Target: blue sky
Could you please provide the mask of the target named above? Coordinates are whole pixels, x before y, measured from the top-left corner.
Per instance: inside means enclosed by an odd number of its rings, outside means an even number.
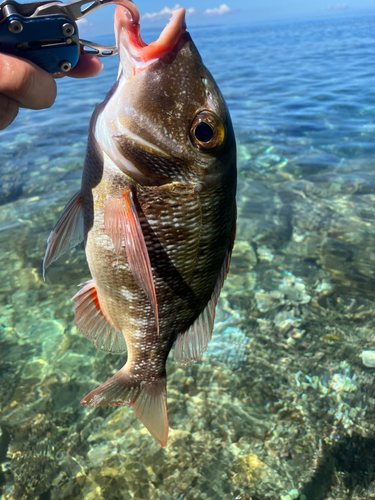
[[[320,17],[333,17],[365,14],[375,16],[375,0],[351,0],[347,1],[337,0],[208,0],[178,0],[179,5],[187,9],[187,26],[207,24],[228,23],[232,24],[241,23],[258,23],[297,19],[310,19]],[[161,0],[134,0],[141,14],[141,25],[145,27],[163,27],[166,23],[170,16],[170,11],[177,5],[175,1]],[[81,25],[81,36],[85,37],[112,33],[113,6],[107,6],[85,18]]]
[[[311,19],[321,17],[333,17],[357,15],[367,15],[375,18],[375,0],[369,0],[247,0],[134,0],[141,14],[141,25],[146,28],[152,27],[159,28],[164,27],[170,17],[171,10],[177,6],[185,7],[187,11],[187,27],[192,26],[209,24],[228,23],[233,24],[274,22],[286,20],[296,20]],[[95,39],[95,36],[113,33],[113,15],[115,7],[111,6],[105,6],[83,19],[80,23],[80,37]],[[26,0],[20,0],[23,4]]]

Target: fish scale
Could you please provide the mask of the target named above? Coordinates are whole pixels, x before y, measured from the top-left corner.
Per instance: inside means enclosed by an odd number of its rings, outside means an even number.
[[[136,193],[146,221],[144,233],[147,234],[147,226],[150,225],[154,234],[152,237],[155,243],[149,247],[150,261],[158,263],[158,253],[165,252],[181,276],[185,283],[189,284],[194,272],[194,263],[199,245],[201,228],[201,210],[199,198],[194,191],[194,187],[173,184],[172,189],[169,185],[158,188],[140,188]],[[179,242],[187,243],[182,247],[178,247]],[[160,205],[160,212],[154,210]],[[154,258],[152,252],[156,253]]]
[[[235,234],[236,148],[231,120],[223,98],[212,76],[204,66],[197,50],[185,27],[185,9],[178,9],[156,42],[148,46],[140,39],[137,8],[132,4],[127,10],[120,6],[115,13],[115,28],[120,60],[118,80],[102,104],[97,106],[92,116],[81,189],[68,204],[48,240],[44,268],[80,239],[84,239],[87,259],[92,277],[75,296],[75,325],[99,349],[112,353],[127,352],[126,364],[104,384],[90,392],[80,403],[91,406],[110,406],[129,405],[157,442],[166,447],[168,434],[166,379],[166,360],[173,345],[175,361],[182,364],[198,361],[205,351],[212,334],[216,304],[227,273]]]

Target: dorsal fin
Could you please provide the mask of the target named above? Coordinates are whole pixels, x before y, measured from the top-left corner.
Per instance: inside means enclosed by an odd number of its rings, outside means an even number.
[[[124,337],[122,333],[117,331],[109,322],[104,315],[101,309],[96,288],[93,279],[80,285],[84,287],[71,299],[76,302],[75,311],[75,318],[74,322],[80,332],[97,348],[106,352],[116,354],[126,352],[126,345]]]
[[[109,235],[112,240],[117,256],[119,256],[123,239],[125,242],[125,249],[128,263],[130,270],[140,287],[145,291],[151,304],[155,317],[158,333],[159,331],[159,324],[157,300],[151,265],[146,244],[139,219],[133,199],[132,192],[128,190],[119,198],[107,196],[107,198],[104,215],[104,222],[105,232]]]
[[[43,279],[45,275],[45,271],[50,264],[57,259],[68,250],[76,245],[84,239],[84,232],[81,191],[79,191],[68,203],[64,209],[57,223],[49,236],[47,243],[47,247],[43,263]]]

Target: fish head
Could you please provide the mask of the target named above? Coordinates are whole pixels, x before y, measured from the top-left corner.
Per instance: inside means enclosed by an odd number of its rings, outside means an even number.
[[[221,179],[229,173],[235,176],[235,139],[228,109],[214,79],[203,63],[199,53],[186,29],[184,8],[174,10],[172,17],[157,41],[147,45],[140,36],[139,13],[133,3],[126,7],[118,6],[115,13],[115,32],[119,55],[119,69],[117,81],[100,108],[96,125],[96,137],[105,153],[113,163],[136,182],[146,185],[159,185],[177,181],[185,183]]]

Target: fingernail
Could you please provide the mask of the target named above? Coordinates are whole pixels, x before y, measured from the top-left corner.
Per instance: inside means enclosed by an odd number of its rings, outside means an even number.
[[[103,62],[99,60],[100,64],[100,68],[97,74],[98,75],[103,71],[104,67],[104,66]]]

